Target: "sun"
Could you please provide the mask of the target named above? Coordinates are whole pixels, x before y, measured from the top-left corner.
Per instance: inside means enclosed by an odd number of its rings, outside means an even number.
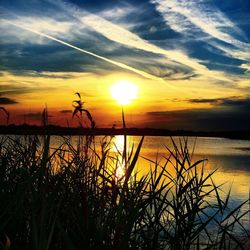
[[[137,94],[138,90],[136,85],[129,81],[125,80],[121,80],[117,82],[111,87],[111,92],[112,98],[116,100],[120,105],[127,105],[131,103],[131,101],[137,98]]]

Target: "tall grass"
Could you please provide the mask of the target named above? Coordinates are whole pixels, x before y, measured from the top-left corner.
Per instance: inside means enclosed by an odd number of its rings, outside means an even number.
[[[247,249],[250,234],[240,220],[250,211],[240,212],[248,200],[232,209],[229,205],[230,191],[224,200],[221,195],[221,186],[214,183],[213,177],[214,171],[205,175],[206,160],[195,161],[186,137],[177,142],[172,140],[173,148],[166,148],[165,163],[161,164],[157,161],[150,160],[151,170],[143,176],[139,176],[135,169],[143,142],[143,136],[138,145],[128,148],[126,134],[124,134],[124,148],[115,153],[111,150],[114,146],[112,137],[104,136],[98,148],[94,137],[80,137],[77,143],[70,137],[62,137],[61,144],[55,148],[51,146],[49,134],[44,136],[0,137],[0,232],[2,249],[32,249],[36,250],[59,249],[172,249]],[[126,129],[125,120],[123,114],[123,125]]]

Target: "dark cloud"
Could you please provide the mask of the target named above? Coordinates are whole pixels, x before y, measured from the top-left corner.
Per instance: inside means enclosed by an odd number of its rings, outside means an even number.
[[[205,99],[201,99],[197,98],[199,99],[189,99],[188,102],[193,103],[204,103],[215,104],[217,105],[222,103],[226,98],[222,98],[212,99],[211,98]]]
[[[50,87],[36,86],[28,87],[26,84],[14,81],[13,82],[3,83],[0,87],[0,95],[21,95],[27,93],[47,91],[55,90],[57,88],[55,87]],[[15,75],[18,75],[18,72],[15,71]],[[30,81],[29,84],[34,82]],[[34,71],[33,74],[35,74]]]
[[[62,110],[58,112],[65,114],[66,113],[72,113],[72,110]]]
[[[216,106],[225,106],[233,108],[240,108],[249,109],[250,107],[250,98],[243,98],[239,96],[232,96],[234,97],[221,98],[209,99],[211,98],[199,99],[191,99],[187,100],[188,102],[193,103],[207,103]]]
[[[162,111],[150,112],[146,113],[149,121],[145,126],[156,126],[160,128],[168,127],[166,128],[177,130],[175,129],[196,130],[239,130],[250,129],[250,109],[241,108],[235,109],[227,109],[220,107],[216,107],[212,109],[190,109],[175,111]]]
[[[249,109],[250,111],[250,98],[246,99],[240,98],[236,98],[234,99],[225,99],[222,103],[222,105],[234,107],[241,108]]]
[[[4,84],[0,86],[0,94],[3,95],[16,95],[32,92],[31,88],[26,87],[21,84],[18,87],[18,84]]]
[[[191,79],[197,76],[198,75],[191,71],[183,70],[183,71],[175,69],[173,72],[170,72],[162,76],[164,79],[169,80],[186,80]]]
[[[20,75],[37,76],[52,78],[58,77],[59,76],[43,73],[46,72],[90,72],[100,74],[110,73],[112,71],[120,71],[121,69],[117,66],[108,63],[94,57],[55,43],[52,45],[43,44],[45,45],[34,44],[24,45],[17,44],[4,46],[3,50],[6,52],[2,59],[0,70],[12,72],[11,73]],[[87,49],[92,52],[114,59],[115,59],[124,54],[131,58],[134,56],[139,55],[138,51],[130,50],[121,46],[117,46],[109,40],[102,38],[97,42],[96,39],[91,40],[91,35],[83,43],[76,42],[73,44],[83,49]],[[22,53],[18,56],[16,55],[14,50],[17,46]],[[68,75],[59,77],[66,79],[70,78],[73,75],[69,74]],[[142,54],[140,58],[144,58]]]
[[[8,105],[17,104],[18,102],[13,99],[5,97],[0,97],[0,104],[3,105]]]

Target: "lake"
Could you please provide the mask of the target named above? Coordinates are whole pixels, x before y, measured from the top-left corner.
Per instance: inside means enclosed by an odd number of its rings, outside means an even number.
[[[188,143],[191,152],[194,147],[194,160],[207,159],[209,160],[205,162],[205,170],[206,174],[217,168],[217,171],[213,174],[213,179],[216,184],[217,185],[225,183],[221,188],[222,190],[221,195],[225,197],[231,186],[231,197],[229,205],[233,208],[245,200],[249,199],[250,191],[250,140],[235,140],[223,138],[193,137],[188,137]],[[154,164],[144,159],[147,158],[150,160],[155,161],[157,156],[158,162],[164,164],[165,159],[169,154],[166,147],[173,149],[173,144],[170,137],[158,136],[160,137],[146,136],[144,140],[137,168],[137,170],[146,173]],[[122,149],[124,140],[123,136],[116,136],[113,141],[116,146],[114,149],[115,151],[117,147],[120,151]],[[128,148],[133,144],[137,145],[142,137],[132,136],[128,136]],[[250,213],[242,219],[242,222],[246,224],[250,227]],[[250,205],[248,202],[242,209],[242,211],[246,211],[250,209]],[[182,138],[178,137],[173,137],[174,141],[178,144]],[[101,139],[99,136],[96,141]]]
[[[221,138],[199,137],[188,137],[188,143],[191,151],[194,146],[194,156],[195,160],[204,159],[208,159],[205,168],[208,173],[216,168],[217,170],[214,176],[215,183],[218,184],[225,183],[223,190],[227,191],[232,184],[231,194],[233,199],[240,201],[248,199],[250,187],[250,140],[240,140]],[[158,153],[158,161],[164,163],[164,156],[167,157],[168,153],[166,147],[173,149],[173,145],[171,141],[170,137],[158,136],[146,136],[144,140],[137,166],[138,171],[145,173],[154,165],[143,158],[147,158],[153,161],[156,160],[156,156]],[[123,136],[115,136],[112,141],[114,151],[121,150],[123,149],[124,140]],[[127,138],[128,148],[131,148],[132,145],[138,145],[141,138],[140,136],[128,136]],[[95,140],[97,145],[100,145],[103,136],[96,136]],[[55,135],[52,142],[58,144],[62,139]],[[181,137],[173,137],[174,141],[178,144]],[[71,140],[77,141],[78,136],[73,136]]]
[[[190,151],[195,146],[194,150],[195,158],[198,159],[208,159],[206,167],[207,172],[208,172],[216,168],[218,169],[214,176],[216,183],[222,183],[227,182],[227,186],[233,183],[232,192],[232,196],[236,199],[246,200],[249,196],[250,184],[250,141],[246,140],[234,140],[222,138],[195,138],[191,137],[187,139],[190,146]],[[155,161],[157,152],[160,159],[168,154],[166,147],[173,149],[172,143],[170,137],[146,137],[142,148],[141,155]],[[140,137],[130,137],[128,141],[138,144]],[[173,137],[173,138],[177,144],[180,139],[179,137]],[[120,137],[117,141],[121,141]]]
[[[243,201],[249,198],[250,182],[250,140],[241,140],[221,138],[199,137],[188,137],[188,144],[191,151],[194,146],[194,156],[195,160],[208,159],[206,163],[205,169],[207,173],[215,169],[218,169],[214,175],[215,184],[220,184],[225,183],[222,189],[226,192],[232,184],[231,196],[233,200]],[[169,156],[166,147],[173,149],[173,145],[169,136],[145,136],[137,166],[137,170],[143,174],[147,172],[154,164],[144,159],[146,158],[155,161],[156,159],[156,155],[158,155],[158,161],[163,164],[164,162],[164,157]],[[114,152],[118,150],[122,151],[124,140],[123,136],[114,136],[111,143]],[[128,149],[133,145],[137,146],[141,138],[140,136],[127,136]],[[57,146],[64,140],[59,136],[52,136],[51,144],[52,148]],[[98,148],[104,136],[96,136],[95,141]],[[71,139],[75,144],[79,137],[77,136],[72,136]],[[181,137],[173,137],[174,141],[178,144]]]

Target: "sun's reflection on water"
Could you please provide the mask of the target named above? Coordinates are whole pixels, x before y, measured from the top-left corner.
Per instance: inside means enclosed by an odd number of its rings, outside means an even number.
[[[216,168],[218,169],[213,175],[213,179],[216,185],[224,184],[221,188],[221,196],[225,198],[232,184],[231,197],[232,205],[245,200],[249,199],[250,181],[250,151],[244,150],[242,149],[250,148],[250,141],[231,140],[219,138],[196,138],[196,146],[193,160],[208,159],[208,160],[205,164],[205,174],[208,174]],[[134,172],[139,172],[136,177],[139,178],[149,172],[150,168],[155,169],[156,154],[157,155],[159,164],[164,165],[165,161],[169,154],[166,147],[173,148],[169,137],[146,137],[143,144]],[[123,179],[127,168],[124,158],[124,135],[118,135],[120,136],[109,137],[108,144],[110,155],[112,159],[110,162],[110,173],[112,173],[117,181]],[[126,136],[127,152],[127,156],[129,155],[134,144],[134,152],[139,142],[141,137],[130,136]],[[96,136],[96,142],[102,141],[103,136]],[[190,146],[194,145],[194,138],[189,138]],[[101,151],[100,143],[96,147],[99,152]],[[170,172],[172,167],[167,167]],[[173,138],[178,141],[180,138]],[[249,210],[249,207],[244,208]]]

